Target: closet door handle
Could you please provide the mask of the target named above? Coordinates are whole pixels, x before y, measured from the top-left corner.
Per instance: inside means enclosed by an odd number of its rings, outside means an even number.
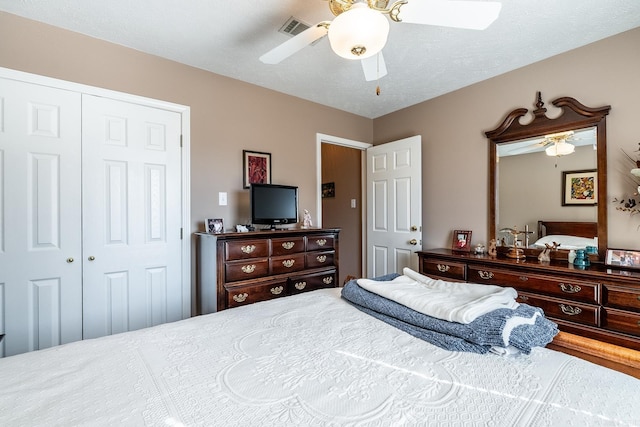
[[[95,260],[95,256],[89,256],[88,259],[89,261],[93,261]]]
[[[72,257],[68,257],[70,258],[67,258],[66,262],[68,263],[72,263],[74,262],[74,258]]]

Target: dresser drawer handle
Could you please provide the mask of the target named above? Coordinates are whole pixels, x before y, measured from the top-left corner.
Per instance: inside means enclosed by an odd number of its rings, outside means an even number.
[[[295,242],[283,242],[282,245],[283,248],[287,250],[288,250],[292,249],[295,245]]]
[[[294,284],[294,287],[298,290],[303,290],[306,286],[306,282],[302,281],[303,282],[298,282]]]
[[[248,245],[244,246],[241,246],[241,251],[246,254],[250,254],[255,251],[256,247],[255,245]]]
[[[440,272],[444,273],[449,271],[450,270],[450,266],[449,265],[437,264],[437,268]]]
[[[567,315],[572,316],[579,315],[582,311],[579,307],[575,307],[563,304],[559,304],[559,306],[562,312]]]
[[[322,279],[323,283],[327,284],[328,285],[332,283],[333,283],[333,277],[329,276],[330,277],[325,277]]]
[[[640,301],[640,295],[638,295],[637,298],[638,301]]]
[[[326,243],[327,242],[326,239],[319,239],[315,241],[318,246],[324,246]]]
[[[245,273],[249,274],[254,272],[256,268],[256,265],[250,264],[252,265],[243,265],[241,268],[241,270]]]
[[[295,260],[291,259],[292,260],[284,260],[282,261],[282,265],[287,268],[291,268],[295,263]]]
[[[325,262],[327,258],[326,255],[320,255],[316,257],[317,261],[321,263],[324,263]]]
[[[243,293],[239,294],[233,295],[233,300],[239,303],[241,303],[245,301],[247,299],[248,295],[247,293]]]
[[[270,291],[272,294],[277,295],[281,294],[284,288],[282,287],[284,286],[276,286],[278,287],[271,288]]]
[[[519,295],[517,298],[523,301],[528,301],[529,298],[527,296],[523,295]]]
[[[478,276],[479,274],[480,278],[485,280],[492,279],[494,276],[493,272],[483,271],[478,271]]]
[[[530,279],[526,276],[519,276],[519,280],[525,282],[529,280]]]
[[[581,291],[581,287],[578,285],[559,283],[560,288],[562,292],[569,293],[577,293]]]

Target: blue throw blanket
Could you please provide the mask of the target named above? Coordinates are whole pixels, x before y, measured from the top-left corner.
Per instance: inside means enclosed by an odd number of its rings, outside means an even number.
[[[498,309],[479,317],[468,325],[439,319],[420,313],[400,304],[363,289],[357,283],[355,279],[346,284],[342,291],[342,297],[360,310],[416,337],[448,350],[473,352],[483,354],[489,352],[492,347],[505,347],[503,332],[507,320],[514,316],[530,318],[537,312],[541,314],[536,317],[534,324],[519,325],[510,332],[508,344],[526,354],[531,352],[532,347],[543,346],[549,343],[558,332],[557,325],[544,317],[542,310],[522,303],[515,309]],[[398,276],[394,274],[377,278],[374,280],[388,281]]]

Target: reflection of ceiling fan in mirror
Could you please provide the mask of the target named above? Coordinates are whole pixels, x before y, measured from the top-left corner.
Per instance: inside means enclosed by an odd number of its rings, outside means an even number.
[[[274,48],[260,57],[261,62],[268,64],[277,64],[328,34],[331,49],[338,55],[346,59],[361,60],[366,80],[375,80],[387,74],[386,67],[381,51],[385,46],[389,30],[389,19],[397,23],[411,23],[480,30],[487,28],[498,17],[502,3],[492,1],[426,0],[368,0],[364,1],[354,0],[328,0],[330,11],[337,17],[331,21],[322,21],[301,32],[289,40]]]
[[[573,130],[544,135],[543,137],[521,141],[501,146],[498,155],[502,157],[513,155],[532,153],[544,150],[547,156],[557,157],[571,154],[575,152],[576,146],[591,145],[595,146],[595,129],[591,128],[586,130],[574,131]]]

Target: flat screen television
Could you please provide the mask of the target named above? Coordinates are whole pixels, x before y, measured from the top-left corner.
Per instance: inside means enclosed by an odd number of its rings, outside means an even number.
[[[298,187],[292,186],[269,184],[251,184],[250,191],[251,221],[255,225],[270,225],[269,229],[276,229],[278,225],[297,223],[298,217]]]

